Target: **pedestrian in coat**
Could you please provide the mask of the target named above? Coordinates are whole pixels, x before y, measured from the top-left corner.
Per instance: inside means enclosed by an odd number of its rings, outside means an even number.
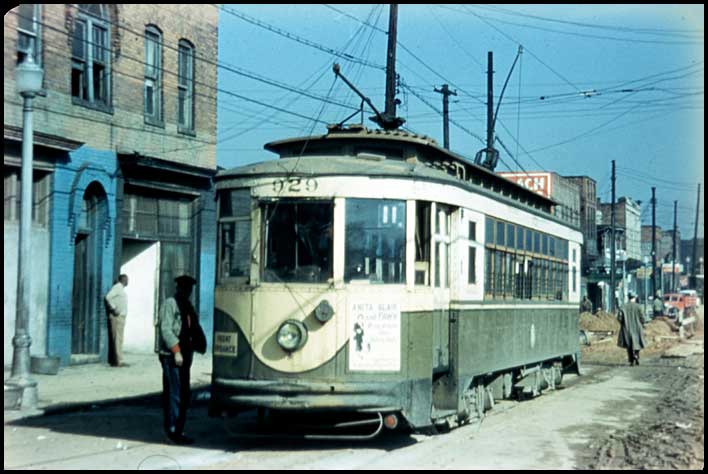
[[[664,303],[661,297],[661,292],[657,290],[655,298],[652,305],[653,315],[654,318],[664,315]]]
[[[636,303],[636,295],[631,292],[629,294],[629,302],[618,312],[618,318],[621,325],[618,340],[618,346],[626,349],[630,365],[639,365],[639,354],[641,349],[645,348],[646,345],[643,333],[644,318],[641,306]]]
[[[190,383],[190,371],[194,352],[206,353],[206,339],[199,323],[199,318],[189,299],[196,280],[186,274],[176,278],[176,294],[165,301],[160,308],[156,325],[156,348],[163,371],[163,398],[164,429],[169,439],[179,445],[192,444],[193,440],[183,434],[191,396]]]
[[[592,312],[592,304],[588,298],[587,296],[584,296],[582,303],[581,301],[580,309],[581,313],[590,312]]]
[[[117,282],[105,296],[105,302],[109,316],[112,353],[110,362],[113,367],[126,367],[129,365],[124,363],[123,348],[124,331],[125,327],[128,307],[128,298],[125,289],[128,285],[128,275],[121,274]]]

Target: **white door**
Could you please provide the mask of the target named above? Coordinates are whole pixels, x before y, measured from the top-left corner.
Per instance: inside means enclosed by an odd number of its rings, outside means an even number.
[[[149,353],[154,351],[154,317],[157,310],[156,299],[158,288],[159,242],[148,242],[124,241],[123,250],[123,263],[120,273],[128,275],[129,283],[126,289],[128,300],[128,309],[124,337],[124,351],[130,352]]]

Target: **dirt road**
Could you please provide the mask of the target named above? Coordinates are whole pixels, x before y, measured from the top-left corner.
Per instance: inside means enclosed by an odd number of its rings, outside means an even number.
[[[497,405],[481,423],[462,427],[445,434],[434,436],[388,434],[367,443],[339,443],[316,441],[249,440],[228,434],[219,420],[208,418],[204,402],[191,410],[187,427],[190,435],[198,439],[194,446],[180,447],[168,444],[161,431],[160,402],[100,407],[90,411],[43,416],[4,424],[4,467],[43,469],[65,468],[134,469],[151,468],[254,469],[445,469],[496,468],[516,469],[599,468],[644,468],[667,469],[702,468],[704,452],[704,382],[703,339],[701,333],[698,338],[674,347],[664,354],[643,354],[641,366],[627,366],[624,350],[606,350],[596,361],[586,354],[583,376],[565,376],[564,388],[525,402],[504,402]],[[244,433],[255,415],[248,415],[231,426],[235,433]]]

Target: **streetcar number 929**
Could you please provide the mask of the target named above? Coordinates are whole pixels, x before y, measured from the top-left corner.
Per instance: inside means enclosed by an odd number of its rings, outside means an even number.
[[[294,192],[300,192],[304,191],[311,192],[316,191],[318,187],[318,181],[314,178],[308,178],[304,180],[301,178],[290,178],[286,179],[277,179],[273,181],[273,188],[274,192],[279,193],[283,191]]]

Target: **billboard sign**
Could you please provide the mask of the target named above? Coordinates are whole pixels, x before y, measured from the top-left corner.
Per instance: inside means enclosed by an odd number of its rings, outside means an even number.
[[[674,269],[672,271],[672,264],[670,263],[666,263],[662,264],[662,271],[664,274],[679,273],[683,273],[684,267],[683,269],[683,264],[676,264]]]
[[[552,173],[544,172],[530,172],[526,173],[518,172],[500,172],[499,175],[543,196],[551,199],[552,189]]]

